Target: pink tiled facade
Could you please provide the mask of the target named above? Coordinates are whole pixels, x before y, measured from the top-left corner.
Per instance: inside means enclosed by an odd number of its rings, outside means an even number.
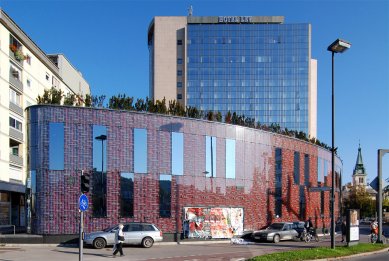
[[[324,191],[324,203],[320,192],[309,191],[312,187],[331,186],[330,166],[322,183],[318,186],[318,157],[327,161],[331,160],[331,152],[312,144],[296,139],[268,132],[232,125],[193,119],[145,113],[88,108],[37,105],[28,108],[29,148],[29,171],[36,171],[35,205],[32,209],[31,218],[32,233],[49,235],[78,234],[79,219],[78,200],[80,194],[80,170],[91,171],[93,162],[93,125],[105,125],[107,130],[107,216],[102,218],[93,218],[91,209],[85,212],[85,231],[101,229],[119,222],[132,221],[145,221],[155,223],[165,233],[178,233],[182,232],[183,211],[184,207],[238,207],[244,210],[244,230],[258,229],[274,221],[295,221],[311,217],[316,227],[330,227],[330,191]],[[184,149],[184,174],[180,176],[172,175],[171,194],[171,218],[159,218],[159,174],[171,174],[171,131],[183,133]],[[49,122],[64,122],[64,170],[49,170]],[[134,216],[130,218],[120,217],[120,175],[122,171],[134,174]],[[134,173],[134,153],[133,132],[134,128],[147,129],[147,141],[148,173],[144,174]],[[282,149],[282,215],[277,218],[275,214],[275,148]],[[206,167],[205,135],[216,137],[216,178],[206,178],[204,174]],[[235,140],[236,170],[234,179],[225,179],[226,165],[225,160],[226,156],[225,139]],[[294,152],[300,153],[299,184],[294,184]],[[300,214],[300,186],[304,191],[306,202],[306,211]],[[305,181],[305,154],[309,159],[309,181]],[[339,193],[335,193],[335,216],[338,217],[339,204]],[[88,193],[90,208],[95,204]],[[341,170],[341,162],[337,157],[336,164]]]

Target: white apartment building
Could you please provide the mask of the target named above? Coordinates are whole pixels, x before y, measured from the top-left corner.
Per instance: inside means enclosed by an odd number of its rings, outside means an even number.
[[[27,180],[28,176],[26,172],[27,158],[26,144],[28,137],[26,130],[26,121],[25,108],[36,103],[37,96],[43,94],[45,89],[57,88],[63,91],[65,95],[71,93],[82,95],[90,94],[90,87],[79,71],[71,65],[64,55],[60,54],[46,55],[29,37],[4,11],[0,9],[0,226],[13,225],[22,229],[27,227],[26,215],[29,204],[25,199],[25,192],[29,190],[31,181]]]

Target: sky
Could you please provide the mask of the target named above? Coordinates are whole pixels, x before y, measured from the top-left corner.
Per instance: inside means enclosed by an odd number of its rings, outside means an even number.
[[[194,16],[285,16],[285,23],[310,23],[312,27],[312,57],[318,61],[318,113],[317,138],[331,147],[331,53],[326,49],[337,37],[351,42],[352,46],[347,52],[335,55],[335,145],[343,162],[343,183],[350,182],[360,143],[364,163],[368,176],[368,181],[372,181],[377,175],[377,149],[389,149],[389,1],[383,0],[271,0],[178,0],[174,1],[150,0],[0,0],[0,6],[45,53],[63,53],[69,60],[83,75],[90,85],[93,95],[107,95],[106,101],[113,95],[124,94],[138,98],[144,98],[149,95],[149,56],[147,44],[147,30],[153,16],[186,16],[192,4]],[[383,159],[383,178],[389,178],[389,153]]]

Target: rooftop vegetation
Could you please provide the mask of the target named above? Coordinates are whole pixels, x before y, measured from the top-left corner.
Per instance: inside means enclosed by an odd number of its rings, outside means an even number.
[[[223,117],[222,112],[206,111],[201,111],[195,107],[189,106],[185,107],[175,100],[166,101],[166,99],[154,101],[148,98],[144,99],[139,98],[135,100],[133,97],[128,96],[125,94],[120,94],[117,96],[113,96],[109,99],[108,104],[104,107],[105,95],[97,96],[86,95],[86,96],[71,94],[64,95],[62,91],[52,87],[51,89],[45,90],[42,96],[39,95],[36,100],[38,104],[52,104],[74,106],[81,106],[97,108],[107,108],[112,109],[154,113],[208,120],[258,129],[296,138],[302,140],[315,144],[328,150],[332,150],[327,144],[320,142],[317,138],[312,137],[301,131],[285,129],[281,128],[279,124],[273,123],[270,125],[261,124],[259,121],[255,122],[255,119],[236,114],[236,112],[229,112]]]

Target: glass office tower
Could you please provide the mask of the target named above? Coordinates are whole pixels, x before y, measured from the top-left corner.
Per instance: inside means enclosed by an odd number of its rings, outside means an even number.
[[[165,17],[161,20],[155,17],[149,29],[149,37],[151,76],[157,75],[157,70],[165,76],[158,86],[158,77],[152,77],[153,81],[150,85],[150,95],[155,100],[165,98],[170,99],[176,99],[186,106],[193,106],[205,111],[221,112],[223,116],[229,111],[252,118],[257,122],[268,125],[273,123],[278,124],[283,128],[302,131],[312,136],[316,136],[316,61],[311,59],[311,24],[283,24],[283,17],[194,17],[188,16],[184,21],[176,19],[176,24],[172,26],[171,21],[172,17]],[[168,72],[169,64],[167,56],[163,61],[160,56],[166,56],[170,53],[173,57],[171,63],[175,62],[174,71]],[[173,74],[175,82],[165,81],[168,74]],[[170,41],[176,49],[170,51],[166,41]],[[156,89],[164,89],[163,96],[157,94]],[[157,49],[164,49],[166,53],[161,52],[156,55]],[[173,32],[170,37],[165,33],[169,30]],[[153,27],[157,24],[159,25],[159,31]],[[172,93],[171,97],[166,97],[166,93]],[[167,23],[164,19],[168,19],[171,24]],[[174,40],[164,40],[172,37]]]

